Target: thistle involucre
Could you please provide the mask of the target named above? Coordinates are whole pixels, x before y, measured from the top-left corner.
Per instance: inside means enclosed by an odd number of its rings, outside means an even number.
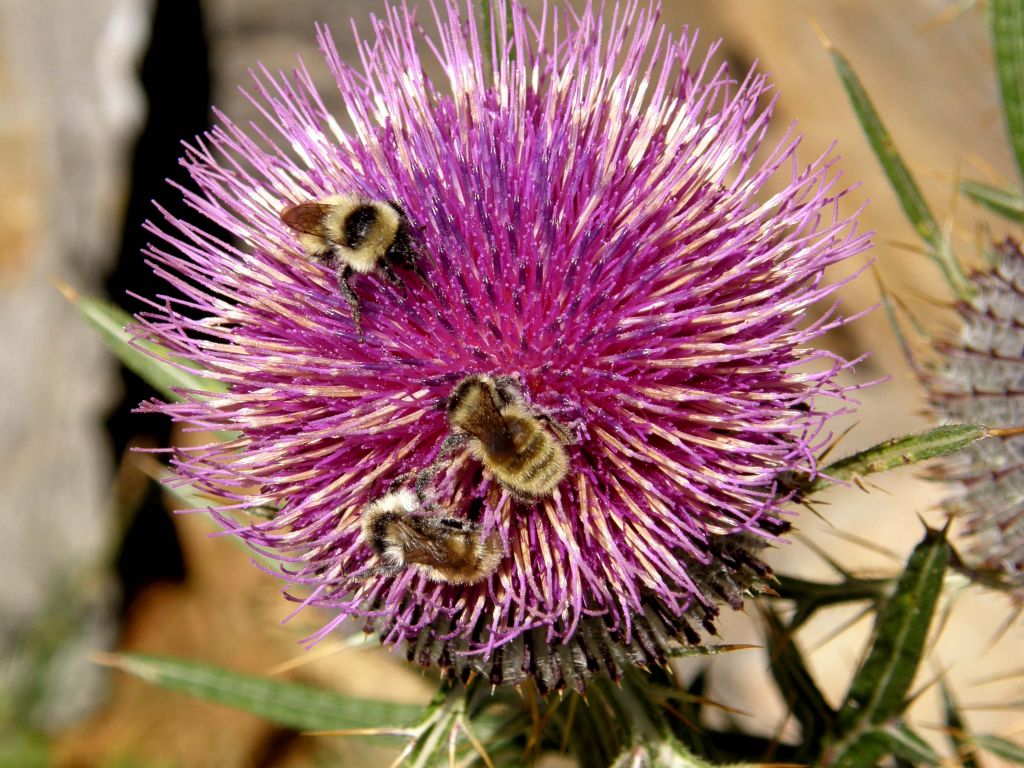
[[[974,297],[957,305],[963,324],[957,341],[937,345],[945,356],[924,379],[934,408],[951,420],[1013,430],[1024,426],[1022,351],[1024,347],[1024,257],[1017,243],[1008,239],[994,248],[992,269],[971,276]],[[975,442],[966,449],[938,460],[932,475],[959,483],[962,491],[942,504],[946,511],[964,521],[962,531],[970,546],[964,557],[987,583],[1007,588],[1024,601],[1024,435],[1012,433]]]
[[[513,2],[494,2],[493,46],[451,0],[442,0],[425,33],[406,7],[389,8],[359,46],[361,65],[342,62],[326,29],[319,38],[342,98],[322,98],[302,66],[291,78],[263,74],[255,97],[278,136],[246,131],[225,119],[183,159],[199,190],[185,195],[199,214],[240,240],[238,247],[209,235],[203,224],[167,219],[151,261],[183,298],[162,300],[140,318],[146,335],[198,364],[228,392],[147,406],[200,428],[238,432],[237,440],[177,453],[178,476],[231,501],[215,513],[223,525],[281,563],[289,597],[336,612],[317,639],[353,616],[389,644],[404,642],[412,659],[459,673],[480,669],[496,684],[534,678],[542,689],[581,684],[588,674],[620,675],[626,665],[659,662],[682,645],[700,643],[723,602],[735,608],[769,576],[755,553],[786,529],[775,475],[781,471],[814,473],[814,452],[828,438],[818,397],[845,395],[835,377],[850,363],[809,343],[843,320],[831,308],[808,319],[808,309],[833,293],[823,270],[868,248],[868,239],[837,211],[842,191],[829,154],[804,167],[795,160],[796,137],[758,154],[771,111],[766,78],[753,72],[738,82],[695,53],[696,35],[669,36],[656,22],[657,10],[629,3],[604,14],[549,5],[534,19]],[[568,472],[550,495],[533,502],[514,496],[466,450],[456,451],[431,482],[426,513],[468,520],[496,554],[494,571],[477,583],[445,583],[412,566],[382,573],[360,524],[368,506],[405,474],[430,466],[450,430],[443,403],[468,374],[513,377],[525,408],[565,426]],[[333,271],[308,258],[280,214],[291,205],[351,194],[394,203],[407,218],[423,278],[408,269],[396,286],[378,272],[353,278],[365,340],[360,340]],[[270,522],[244,513],[262,504],[281,510]],[[339,128],[330,104],[343,106],[351,128]]]

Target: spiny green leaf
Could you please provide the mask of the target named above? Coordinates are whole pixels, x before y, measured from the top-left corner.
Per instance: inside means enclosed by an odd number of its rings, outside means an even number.
[[[926,765],[937,766],[942,763],[942,758],[924,739],[906,726],[902,725],[884,731],[889,740],[891,753],[898,757],[903,758],[915,766]]]
[[[923,540],[914,550],[892,596],[880,612],[874,629],[871,649],[866,660],[854,679],[839,715],[839,728],[862,720],[878,726],[902,711],[906,694],[913,680],[924,649],[928,631],[950,557],[950,551],[944,532],[928,530]]]
[[[993,0],[991,10],[993,45],[1007,131],[1020,175],[1024,179],[1024,0]]]
[[[859,732],[855,737],[843,744],[839,750],[833,753],[828,753],[822,764],[835,768],[864,768],[868,766],[876,766],[882,757],[893,752],[893,746],[891,741],[885,733],[880,729],[871,728],[863,732]]]
[[[557,749],[566,745],[575,756],[578,765],[610,765],[621,745],[620,733],[609,709],[600,699],[590,703],[574,690],[566,694],[567,704],[551,709],[551,703],[548,704],[551,720],[555,724]]]
[[[871,647],[866,659],[854,677],[837,719],[835,741],[852,743],[861,737],[861,731],[884,724],[901,713],[906,705],[906,696],[914,678],[925,647],[928,632],[950,557],[950,549],[944,532],[928,530],[924,539],[914,550],[892,596],[879,613],[873,633]]]
[[[816,611],[830,606],[854,602],[868,601],[877,602],[887,596],[894,583],[894,579],[886,578],[863,578],[848,576],[838,583],[827,583],[811,581],[785,575],[777,575],[779,583],[776,590],[780,599],[791,600],[795,602],[797,610],[790,622],[790,629],[794,630],[804,624]]]
[[[671,651],[667,654],[669,657],[678,658],[698,656],[711,656],[756,648],[757,646],[746,644],[711,644],[713,645],[695,646],[685,646]]]
[[[211,665],[182,659],[136,654],[122,654],[105,659],[106,663],[155,685],[248,712],[280,725],[300,730],[369,729],[407,726],[420,718],[425,709],[421,706],[354,698],[305,685],[274,680],[235,672]]]
[[[969,180],[961,180],[959,187],[962,193],[983,207],[1011,221],[1024,223],[1024,199],[1018,191],[1001,189],[978,182]]]
[[[877,765],[884,755],[893,755],[899,760],[915,766],[927,765],[938,766],[942,763],[942,759],[925,740],[906,727],[894,727],[890,728],[872,727],[858,733],[855,738],[844,744],[840,752],[832,755],[825,764],[839,768],[860,768]]]
[[[832,727],[835,713],[817,686],[805,663],[792,635],[782,623],[777,613],[770,607],[766,607],[764,612],[767,629],[768,650],[771,661],[770,670],[781,695],[801,727],[802,737],[802,754],[805,758],[819,753],[822,740]]]
[[[481,713],[500,699],[492,695],[483,679],[478,676],[464,686],[443,682],[418,723],[411,730],[415,736],[396,763],[411,768],[430,768],[449,764],[453,748],[456,755],[462,755],[459,764],[483,764],[481,756],[485,750],[484,743],[492,744],[502,725],[501,719]],[[510,740],[505,737],[506,747]]]
[[[1024,746],[1005,738],[989,734],[978,734],[972,737],[972,743],[979,748],[1009,762],[1020,765],[1024,765]]]
[[[926,203],[920,190],[897,150],[891,137],[856,73],[844,55],[829,44],[828,49],[834,64],[863,130],[893,189],[904,211],[920,236],[929,247],[929,255],[938,266],[956,295],[963,295],[967,284],[961,268],[942,229]]]
[[[670,737],[661,740],[634,745],[622,752],[613,760],[609,768],[713,768],[712,764],[701,759],[690,753],[681,743]]]
[[[837,481],[850,482],[871,474],[890,470],[961,450],[976,441],[989,435],[989,431],[984,425],[965,424],[941,426],[920,434],[890,439],[858,453],[832,463],[822,470],[822,475],[818,477],[803,490],[804,495],[810,495]]]
[[[77,307],[88,322],[98,330],[106,346],[121,360],[124,365],[138,375],[169,400],[179,401],[183,398],[173,390],[176,388],[214,393],[226,391],[226,386],[221,383],[181,369],[174,363],[194,368],[194,364],[174,355],[164,348],[151,342],[140,340],[134,342],[157,357],[152,356],[133,344],[133,335],[125,328],[134,321],[130,315],[115,305],[96,299],[82,296],[68,286],[59,285],[60,290]]]
[[[971,739],[953,696],[945,680],[940,683],[944,709],[944,718],[948,736],[955,752],[958,757],[963,768],[980,768],[980,763]]]

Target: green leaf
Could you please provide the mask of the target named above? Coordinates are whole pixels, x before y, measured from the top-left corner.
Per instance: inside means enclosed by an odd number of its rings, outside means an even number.
[[[1009,762],[1020,765],[1024,765],[1024,746],[1002,737],[989,734],[979,734],[972,737],[973,744],[979,748]]]
[[[893,752],[893,745],[885,732],[880,729],[869,729],[858,734],[837,753],[828,755],[823,764],[837,768],[864,768],[868,766],[877,766],[882,757]]]
[[[835,713],[817,686],[805,663],[792,635],[782,623],[777,613],[771,607],[766,607],[764,613],[767,629],[766,633],[770,662],[770,670],[782,697],[801,727],[802,739],[802,750],[800,754],[806,759],[819,754],[822,740],[832,727]]]
[[[668,652],[666,655],[672,658],[681,658],[699,656],[712,656],[756,648],[757,646],[746,644],[712,644],[701,646],[682,646]]]
[[[611,711],[599,700],[589,701],[573,690],[565,694],[566,704],[559,706],[553,701],[549,702],[545,716],[554,723],[557,736],[550,748],[562,750],[568,748],[575,757],[579,766],[608,766],[619,750],[621,740],[616,723],[612,722]]]
[[[835,482],[851,482],[871,474],[890,470],[961,450],[972,443],[989,435],[989,430],[983,425],[965,424],[940,426],[924,433],[890,439],[851,456],[837,461],[824,468],[821,475],[801,490],[804,496],[815,493]]]
[[[483,678],[478,676],[465,685],[443,682],[430,704],[423,712],[418,723],[409,729],[412,739],[395,764],[415,768],[432,768],[436,766],[454,764],[449,762],[453,748],[457,759],[460,754],[465,756],[459,764],[464,765],[481,763],[486,750],[485,743],[494,744],[501,728],[518,722],[513,709],[511,720],[497,718],[482,713],[501,699],[494,696]],[[507,737],[500,737],[497,746],[501,749],[515,749]]]
[[[779,599],[792,600],[796,604],[797,610],[790,622],[791,631],[801,626],[817,611],[830,606],[854,602],[869,601],[877,603],[887,596],[894,583],[894,579],[886,578],[864,578],[848,575],[841,582],[835,583],[816,582],[785,575],[778,575],[778,585],[776,589]]]
[[[1007,131],[1019,173],[1024,179],[1024,0],[992,0],[991,12],[993,45]]]
[[[978,182],[969,180],[961,180],[959,187],[961,192],[966,196],[983,207],[1011,221],[1024,223],[1024,199],[1018,191],[1001,189]]]
[[[889,742],[889,748],[892,754],[908,761],[915,766],[924,765],[939,766],[942,762],[942,757],[920,736],[905,726],[901,725],[887,730],[885,734]]]
[[[891,755],[914,766],[928,765],[935,766],[942,764],[942,759],[925,740],[906,727],[870,728],[860,733],[837,755],[827,764],[841,768],[860,768],[877,765],[883,756]]]
[[[383,729],[405,727],[419,719],[424,710],[423,706],[359,699],[305,685],[274,680],[235,672],[211,665],[182,659],[136,654],[123,654],[104,658],[104,662],[157,686],[251,713],[274,723],[294,729],[314,731],[342,729]]]
[[[900,156],[890,135],[857,75],[844,55],[828,43],[830,55],[863,130],[893,189],[906,215],[928,247],[930,258],[938,265],[955,295],[962,296],[967,289],[967,281],[943,231],[924,199],[916,182]]]
[[[951,551],[943,531],[928,530],[923,540],[914,550],[892,596],[879,613],[874,629],[870,651],[854,678],[838,715],[833,740],[838,764],[854,764],[845,761],[847,753],[874,730],[901,714],[906,705],[906,695],[912,683],[925,648],[928,631],[941,590]],[[891,745],[891,739],[885,741],[887,750]]]
[[[691,754],[681,743],[669,737],[660,740],[638,744],[631,746],[618,755],[610,764],[609,768],[713,768],[712,764],[705,761]]]
[[[948,736],[962,768],[980,768],[980,763],[970,736],[953,696],[944,679],[941,684],[945,723]]]
[[[145,340],[135,340],[133,346],[133,335],[125,330],[134,320],[130,315],[115,305],[96,299],[82,296],[68,286],[58,285],[59,289],[77,307],[88,322],[98,331],[107,347],[121,360],[124,365],[138,375],[169,400],[179,401],[183,398],[175,392],[175,388],[213,393],[226,391],[227,387],[221,383],[177,367],[174,363],[195,369],[195,364],[171,353],[166,348]],[[144,349],[156,356],[149,355]]]

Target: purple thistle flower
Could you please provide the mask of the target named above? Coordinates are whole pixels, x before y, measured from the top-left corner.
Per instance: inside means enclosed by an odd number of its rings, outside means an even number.
[[[1024,257],[1017,242],[1009,238],[993,247],[991,269],[970,275],[973,297],[956,305],[963,323],[958,340],[934,344],[943,356],[922,376],[932,404],[941,415],[953,421],[984,424],[1008,433],[973,443],[964,450],[937,460],[930,473],[934,478],[956,482],[960,490],[942,503],[946,512],[963,520],[962,534],[968,543],[964,561],[984,583],[1005,589],[1019,601],[1024,601],[1024,435],[1014,432],[1024,426],[1024,411],[1020,402],[1022,351],[1024,347]]]
[[[830,153],[801,168],[792,131],[773,150],[759,153],[772,108],[765,76],[752,71],[739,83],[695,55],[696,34],[672,37],[657,23],[658,10],[630,2],[610,12],[544,6],[538,21],[513,2],[494,2],[492,30],[510,30],[485,69],[479,30],[450,0],[433,9],[437,32],[424,32],[404,4],[373,21],[374,39],[358,39],[359,67],[342,62],[326,28],[318,36],[353,127],[341,129],[301,64],[291,78],[261,70],[253,100],[279,135],[243,130],[225,117],[182,160],[198,188],[183,193],[198,213],[242,242],[238,247],[169,214],[148,256],[179,295],[155,301],[139,319],[145,335],[193,361],[227,393],[190,393],[183,403],[144,405],[198,428],[238,432],[236,440],[176,452],[179,478],[228,499],[214,514],[224,527],[280,562],[290,597],[336,612],[314,641],[354,616],[389,644],[405,641],[410,658],[463,674],[480,669],[495,683],[534,678],[542,689],[582,684],[592,672],[618,677],[626,665],[656,662],[711,631],[721,602],[736,608],[771,575],[755,553],[786,530],[776,473],[815,473],[814,453],[828,438],[817,396],[845,397],[837,375],[852,363],[808,344],[843,321],[833,304],[808,321],[809,310],[837,289],[823,280],[825,269],[867,249],[870,241],[837,211],[842,190]],[[549,497],[530,503],[512,495],[466,451],[456,452],[431,487],[437,509],[500,547],[501,562],[479,583],[455,584],[431,579],[425,569],[372,570],[379,557],[362,531],[361,516],[401,475],[431,466],[450,429],[442,403],[472,373],[519,380],[526,409],[555,418],[572,434],[566,475]],[[280,212],[294,204],[352,194],[396,203],[408,218],[425,281],[409,271],[397,287],[376,272],[352,280],[362,313],[363,342],[332,271],[306,257]],[[443,75],[429,80],[417,45],[435,57]],[[262,504],[280,508],[270,522],[243,514]],[[771,194],[765,186],[780,173],[787,183]]]

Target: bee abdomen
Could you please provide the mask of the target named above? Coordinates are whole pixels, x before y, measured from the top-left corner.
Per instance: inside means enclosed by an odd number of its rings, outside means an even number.
[[[564,477],[567,469],[567,459],[561,447],[542,433],[535,440],[538,444],[532,452],[524,452],[515,471],[510,472],[506,482],[519,494],[533,498],[548,496]],[[533,440],[528,448],[534,447]]]

